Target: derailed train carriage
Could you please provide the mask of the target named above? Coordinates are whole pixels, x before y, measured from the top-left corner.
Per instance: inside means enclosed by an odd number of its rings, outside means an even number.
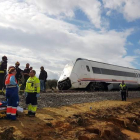
[[[117,90],[119,89],[119,85],[122,81],[123,79],[125,83],[126,83],[128,88],[133,90],[134,89],[140,89],[140,70],[136,69],[130,68],[114,65],[109,64],[95,61],[88,60],[86,59],[78,58],[74,63],[68,64],[65,67],[58,81],[58,86],[59,90],[78,89],[82,89],[82,88],[86,89],[90,91],[103,90]]]

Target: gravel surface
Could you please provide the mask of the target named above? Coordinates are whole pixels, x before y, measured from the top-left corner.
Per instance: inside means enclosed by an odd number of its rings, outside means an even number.
[[[38,99],[38,108],[51,107],[57,107],[62,106],[75,104],[79,103],[83,103],[99,101],[110,100],[121,100],[121,96],[120,92],[88,92],[78,92],[76,93],[40,93],[40,97]],[[127,98],[140,98],[140,91],[132,91],[134,92],[129,92],[129,97]],[[23,106],[21,107],[26,108],[25,102],[25,98],[24,95],[20,95],[20,106]],[[5,100],[5,96],[1,95],[0,96],[0,101],[1,101]]]

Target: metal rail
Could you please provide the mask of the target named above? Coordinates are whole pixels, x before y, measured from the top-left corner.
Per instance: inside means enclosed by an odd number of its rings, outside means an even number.
[[[119,91],[94,91],[80,90],[59,90],[57,91],[53,90],[51,91],[41,92],[44,93],[106,93],[115,92],[113,93],[117,92],[121,92]],[[136,90],[134,91],[128,91],[129,93],[136,92],[140,93],[140,91]]]

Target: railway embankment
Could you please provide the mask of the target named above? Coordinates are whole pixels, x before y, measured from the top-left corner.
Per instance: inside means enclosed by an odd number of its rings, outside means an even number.
[[[41,93],[39,98],[38,101],[38,108],[51,107],[58,107],[63,106],[76,104],[83,103],[87,103],[100,101],[111,100],[117,100],[117,101],[121,100],[121,93],[119,92],[91,92],[81,91],[79,92],[73,92],[65,93],[67,92],[59,93]],[[139,98],[140,98],[140,91],[130,91],[128,94],[128,98],[126,99]],[[21,101],[20,102],[21,106],[26,107],[24,103],[25,103],[24,100],[25,100],[24,95],[21,95],[20,97]]]

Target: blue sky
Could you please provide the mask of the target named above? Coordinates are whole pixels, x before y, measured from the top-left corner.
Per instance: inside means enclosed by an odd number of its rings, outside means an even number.
[[[65,65],[74,59],[81,57],[84,58],[103,62],[118,65],[136,68],[140,70],[140,11],[139,13],[140,1],[138,0],[90,0],[28,0],[0,0],[0,50],[1,48],[0,57],[6,55],[8,58],[8,66],[13,65],[18,60],[21,64],[20,66],[23,70],[27,61],[39,74],[39,68],[43,65],[48,72],[49,80],[54,78],[58,79]]]

